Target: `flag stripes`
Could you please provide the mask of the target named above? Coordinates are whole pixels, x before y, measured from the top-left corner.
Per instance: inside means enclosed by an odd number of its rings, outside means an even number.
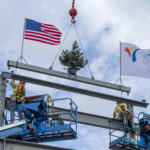
[[[59,43],[61,42],[60,39],[62,34],[55,26],[41,23],[28,19],[26,19],[25,30],[24,35],[24,39],[32,40],[48,44],[55,45],[61,44]]]

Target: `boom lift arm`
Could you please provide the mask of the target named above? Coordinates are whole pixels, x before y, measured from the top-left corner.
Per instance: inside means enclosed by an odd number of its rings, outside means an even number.
[[[69,98],[54,100],[55,104],[57,102],[65,103],[62,101],[69,101],[69,103],[70,111],[67,113],[57,112],[56,113],[54,107],[51,112],[47,110],[49,110],[49,101],[52,99],[46,93],[45,95],[37,96],[32,101],[32,98],[24,99],[24,100],[23,104],[19,104],[18,106],[18,110],[19,112],[23,112],[25,117],[21,121],[17,121],[13,124],[5,125],[7,126],[0,127],[0,138],[8,137],[9,138],[17,139],[25,141],[34,142],[38,142],[53,141],[58,140],[73,139],[77,137],[77,107],[74,102],[70,99]],[[70,121],[66,122],[64,122],[61,118],[62,115],[69,115],[70,117]]]

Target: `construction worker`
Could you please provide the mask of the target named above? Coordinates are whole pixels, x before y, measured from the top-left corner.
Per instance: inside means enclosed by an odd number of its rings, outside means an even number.
[[[127,111],[127,105],[123,103],[117,102],[117,105],[114,110],[113,114],[113,118],[116,118],[116,114],[118,114],[120,119],[123,119],[123,114],[124,116],[125,111]]]
[[[10,119],[12,124],[14,121],[15,114],[15,110],[17,109],[18,104],[21,104],[25,96],[25,90],[26,92],[25,87],[25,83],[24,81],[20,81],[19,84],[16,84],[13,79],[10,84],[13,88],[14,90],[13,94],[11,96],[11,100],[10,115]],[[18,112],[18,116],[20,120],[22,117],[22,112]]]
[[[119,102],[117,102],[117,106],[115,108],[113,113],[113,117],[114,119],[116,118],[116,114],[118,114],[120,119],[124,122],[123,123],[125,131],[125,135],[127,136],[127,133],[130,133],[132,138],[130,139],[133,141],[134,141],[135,129],[134,131],[132,120],[133,115],[128,111],[127,106],[126,104]]]

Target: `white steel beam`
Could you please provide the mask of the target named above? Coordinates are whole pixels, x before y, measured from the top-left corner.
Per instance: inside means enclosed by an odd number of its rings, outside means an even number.
[[[126,98],[115,96],[111,95],[98,92],[88,90],[80,88],[70,86],[62,84],[60,84],[56,83],[43,80],[40,80],[38,79],[25,76],[23,76],[15,74],[4,72],[3,71],[2,76],[5,78],[20,80],[23,80],[27,82],[35,84],[49,87],[58,89],[67,91],[76,93],[90,96],[99,98],[113,101],[117,101],[133,105],[133,106],[144,107],[146,108],[148,105],[148,103],[144,102],[142,102]]]
[[[14,61],[9,60],[7,64],[9,68],[10,67],[18,68],[26,70],[40,73],[53,76],[62,78],[71,80],[78,81],[80,82],[89,84],[103,87],[112,89],[121,91],[129,93],[130,91],[130,87],[123,86],[119,86],[121,85],[106,82],[97,80],[84,77],[75,75],[69,75],[69,74],[58,71],[53,70],[40,67],[35,66],[22,63]]]

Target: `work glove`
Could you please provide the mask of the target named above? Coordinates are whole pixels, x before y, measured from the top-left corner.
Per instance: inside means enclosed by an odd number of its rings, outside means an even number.
[[[51,98],[50,94],[45,95],[47,96],[48,99],[49,97],[49,102],[52,103],[52,96]]]

